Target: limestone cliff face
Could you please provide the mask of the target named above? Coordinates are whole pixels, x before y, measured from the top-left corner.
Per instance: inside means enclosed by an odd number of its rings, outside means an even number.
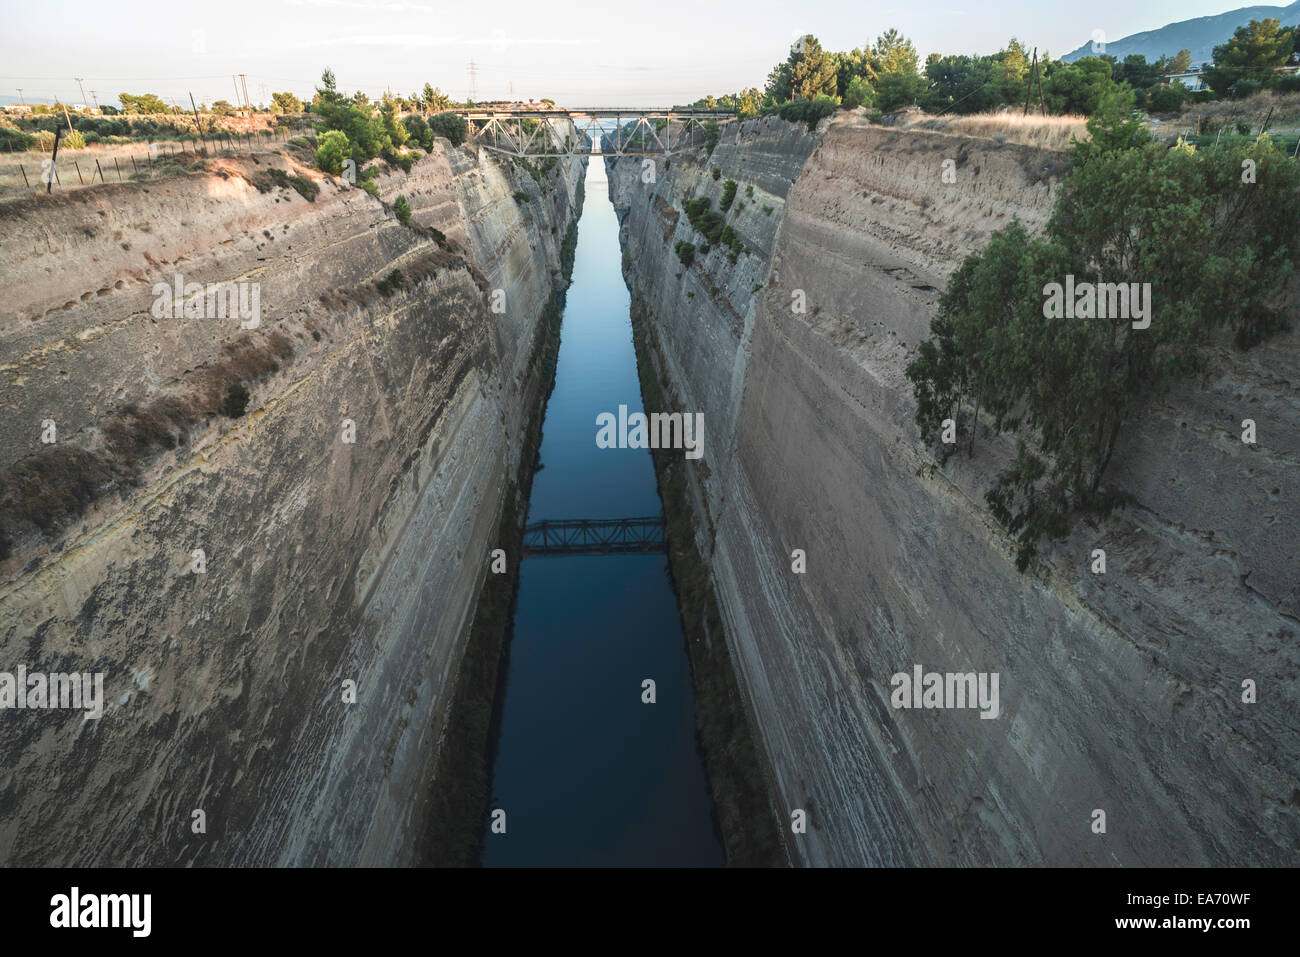
[[[704,412],[709,440],[701,465],[692,467],[699,544],[711,566],[732,652],[785,809],[809,809],[813,827],[791,845],[805,864],[1243,865],[1292,863],[1300,843],[1300,735],[1297,726],[1297,424],[1297,332],[1247,354],[1216,348],[1209,382],[1182,386],[1136,418],[1111,468],[1138,502],[1097,529],[1081,526],[1026,576],[1015,572],[1011,542],[985,509],[983,495],[1010,444],[986,441],[939,471],[919,443],[906,367],[953,268],[1013,217],[1041,229],[1068,159],[1060,154],[934,133],[895,132],[837,116],[816,133],[771,118],[725,132],[713,154],[676,157],[646,185],[638,161],[609,161],[635,315],[656,346],[659,371],[684,410]],[[1000,673],[1000,716],[986,721],[973,710],[895,710],[889,678],[918,664],[928,671]],[[728,177],[739,184],[730,222],[750,251],[732,264],[717,247],[684,268],[673,251],[677,240],[701,243],[683,212],[683,198],[720,195]],[[1267,422],[1254,449],[1240,443],[1240,419]],[[1090,552],[1106,548],[1107,574],[1090,574]],[[1259,703],[1242,704],[1244,679],[1258,682]],[[793,549],[807,552],[807,574],[791,572]],[[1094,808],[1106,811],[1106,834],[1091,832]],[[954,160],[956,183],[942,183],[943,160]],[[791,309],[801,290],[807,312]]]
[[[562,164],[539,180],[443,142],[410,170],[380,177],[382,199],[406,195],[420,230],[403,226],[380,200],[276,156],[212,161],[204,174],[92,190],[3,208],[2,443],[7,556],[0,565],[0,670],[104,672],[106,712],[97,722],[72,711],[0,711],[0,864],[368,864],[409,862],[460,657],[528,417],[539,411],[543,386],[526,367],[537,319],[550,297],[583,163]],[[242,330],[238,319],[155,317],[153,284],[172,283],[177,273],[188,283],[260,283],[261,325]],[[315,202],[265,180],[271,166],[318,181]],[[242,418],[212,413],[236,380],[252,394]],[[41,445],[43,420],[57,423],[57,444]],[[493,290],[504,292],[504,314],[488,308]],[[206,572],[193,574],[195,549],[205,552]],[[192,832],[196,809],[206,816],[206,834]],[[356,704],[343,703],[347,680],[356,684]]]

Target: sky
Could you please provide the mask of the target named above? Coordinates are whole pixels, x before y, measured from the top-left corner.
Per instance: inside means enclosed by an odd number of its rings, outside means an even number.
[[[768,72],[800,34],[812,33],[831,51],[865,46],[891,26],[911,39],[920,53],[993,53],[1012,36],[1059,56],[1090,40],[1098,30],[1110,41],[1179,20],[1219,13],[1248,4],[1249,0],[1103,0],[1069,4],[1024,0],[977,4],[971,0],[708,0],[553,0],[489,0],[452,4],[444,0],[188,0],[40,0],[0,0],[0,96],[42,101],[83,102],[75,77],[82,77],[87,99],[116,104],[118,92],[151,92],[186,106],[191,91],[198,102],[236,101],[231,74],[244,73],[252,102],[268,103],[271,92],[285,90],[309,98],[325,65],[335,70],[340,89],[379,96],[386,88],[409,95],[429,82],[460,100],[470,95],[469,61],[476,63],[478,99],[549,97],[566,106],[668,106],[764,83]]]

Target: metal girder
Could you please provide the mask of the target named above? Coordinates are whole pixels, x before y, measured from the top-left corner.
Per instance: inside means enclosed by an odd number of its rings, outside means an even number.
[[[667,551],[665,521],[663,517],[639,517],[641,518],[548,520],[529,524],[524,531],[523,550],[524,556],[537,555],[623,553],[637,553]]]
[[[736,116],[728,112],[615,107],[585,110],[499,109],[478,109],[457,111],[467,120],[472,136],[481,147],[515,157],[585,156],[670,156],[688,144],[693,133],[704,131],[706,122],[724,124],[736,121]],[[557,119],[568,127],[563,135],[555,128]],[[525,133],[524,120],[534,121],[536,125]],[[631,134],[625,132],[625,120],[633,121]],[[608,119],[616,122],[613,130],[606,129]],[[598,134],[602,146],[594,148]],[[606,145],[612,139],[613,150]]]

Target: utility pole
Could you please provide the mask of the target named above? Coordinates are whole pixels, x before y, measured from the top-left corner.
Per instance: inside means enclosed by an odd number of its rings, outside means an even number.
[[[56,169],[57,153],[61,131],[56,125],[55,136],[51,158],[51,164],[49,174],[47,181],[47,195],[51,194],[52,185],[56,176]]]
[[[1026,78],[1026,97],[1023,112],[1027,117],[1031,98],[1033,83],[1033,79],[1036,71],[1037,59],[1036,46],[1033,50],[1033,57],[1030,71]]]
[[[1028,115],[1035,82],[1037,82],[1038,95],[1042,116],[1046,116],[1045,102],[1043,93],[1041,73],[1038,66],[1037,57],[1037,50],[1035,46],[1033,53],[1030,72],[1027,78],[1026,100],[1023,111],[1026,116]]]
[[[240,93],[237,79],[236,75],[232,75],[232,83],[234,87],[236,95],[236,105],[240,104]]]
[[[74,78],[78,84],[82,97],[83,108],[88,108],[89,104],[86,98],[84,87],[82,84],[82,78]]]
[[[102,109],[98,103],[96,93],[96,91],[92,90],[90,92],[96,111],[102,113]]]
[[[251,114],[253,110],[251,102],[248,95],[246,80],[246,74],[240,74],[240,77],[243,89],[245,105]]]

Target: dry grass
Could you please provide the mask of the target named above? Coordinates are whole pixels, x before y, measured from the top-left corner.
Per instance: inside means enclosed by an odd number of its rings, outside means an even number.
[[[977,114],[936,116],[919,112],[908,112],[899,117],[893,128],[931,130],[1051,150],[1066,150],[1072,138],[1087,139],[1086,117],[1073,115],[1057,116],[1026,115],[1019,112],[998,112]]]
[[[1233,126],[1238,120],[1244,120],[1257,130],[1272,110],[1272,115],[1269,119],[1270,132],[1293,131],[1300,130],[1300,92],[1278,93],[1271,91],[1263,91],[1241,100],[1216,100],[1205,103],[1188,105],[1178,117],[1164,124],[1164,129],[1182,132],[1211,132],[1223,125]]]
[[[405,261],[401,269],[394,269],[384,277],[350,286],[335,286],[318,297],[321,304],[330,310],[345,309],[355,306],[365,308],[391,296],[409,284],[416,285],[434,276],[438,271],[465,267],[469,267],[474,278],[486,296],[486,278],[467,261],[448,248],[423,251]],[[452,241],[446,240],[448,247],[452,247]]]
[[[112,413],[102,425],[103,448],[90,450],[67,446],[50,446],[17,462],[7,474],[0,474],[0,559],[10,557],[15,538],[37,531],[50,538],[82,515],[93,501],[112,490],[136,484],[145,466],[160,452],[188,443],[190,429],[200,421],[223,413],[228,392],[235,384],[254,383],[280,370],[280,363],[294,355],[289,338],[277,330],[268,334],[250,333],[224,345],[222,358],[195,373],[183,390],[156,398],[146,404],[129,403]]]

